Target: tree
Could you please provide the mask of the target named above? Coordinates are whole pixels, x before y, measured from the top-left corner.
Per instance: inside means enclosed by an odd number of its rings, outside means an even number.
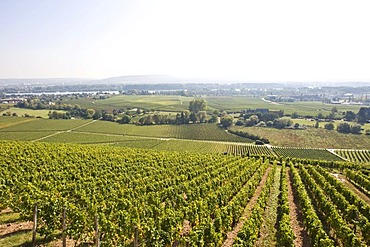
[[[325,118],[322,112],[319,112],[317,116],[318,119],[324,119]]]
[[[288,119],[277,119],[273,121],[273,127],[278,129],[282,129],[286,127],[286,126],[290,126],[292,123],[292,121]]]
[[[299,117],[299,114],[296,112],[294,112],[291,116],[291,118],[295,119]]]
[[[325,124],[324,128],[328,130],[333,130],[334,128],[334,124],[332,123],[329,123]]]
[[[244,121],[243,121],[239,119],[240,120],[236,120],[238,121],[234,124],[237,126],[243,126],[244,125]]]
[[[131,117],[125,114],[126,115],[123,115],[122,119],[119,120],[119,123],[124,124],[129,124],[131,121]]]
[[[102,115],[100,111],[95,111],[94,115],[91,117],[95,120],[99,119],[103,116]]]
[[[190,101],[189,106],[189,111],[192,112],[198,113],[200,111],[205,111],[207,108],[207,102],[205,100],[201,99],[197,99]]]
[[[206,121],[206,117],[207,115],[206,111],[200,111],[197,113],[197,117],[200,122],[203,123]]]
[[[211,118],[211,119],[208,120],[209,123],[213,123],[217,122],[218,118],[217,114],[213,114]]]
[[[189,120],[194,123],[197,121],[197,114],[195,112],[191,112],[189,116]]]
[[[259,121],[259,119],[257,115],[253,115],[248,119],[251,121],[252,125],[256,125]]]
[[[232,125],[233,121],[233,120],[232,116],[227,115],[223,117],[222,117],[220,122],[222,127],[226,129],[230,127]]]
[[[370,119],[370,107],[361,107],[358,113],[358,122],[360,123],[364,123],[369,121]]]
[[[333,120],[335,117],[335,113],[333,112],[331,112],[328,116],[327,118]]]
[[[95,112],[95,110],[93,109],[87,109],[86,112],[87,113],[86,116],[87,114],[86,118],[90,119],[94,116]]]
[[[356,119],[356,114],[352,111],[346,111],[344,118],[346,121],[352,121]]]
[[[349,123],[340,123],[337,127],[337,131],[341,133],[350,133],[351,131],[351,127]]]
[[[351,131],[350,129],[351,133],[356,134],[360,134],[362,129],[362,126],[358,124],[353,125],[351,127]]]

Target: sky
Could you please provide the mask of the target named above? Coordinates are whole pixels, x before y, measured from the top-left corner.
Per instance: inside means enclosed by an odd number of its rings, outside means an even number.
[[[168,75],[182,77],[203,78],[238,79],[258,82],[327,81],[370,82],[370,31],[369,1],[316,0],[304,1],[299,0],[259,1],[239,0],[109,0],[0,0],[0,78],[103,78],[128,75]]]

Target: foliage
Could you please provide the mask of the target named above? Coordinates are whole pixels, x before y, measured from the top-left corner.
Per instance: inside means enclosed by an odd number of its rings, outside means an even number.
[[[266,182],[263,188],[255,206],[254,206],[250,216],[244,224],[242,228],[239,232],[236,239],[235,238],[234,246],[254,246],[255,243],[259,235],[260,228],[263,220],[262,216],[265,209],[267,205],[268,197],[269,199],[270,190],[273,184],[274,180],[274,176],[276,168],[276,163],[273,170],[269,172]]]
[[[359,134],[361,131],[361,125],[350,125],[349,123],[343,122],[345,123],[340,123],[337,127],[337,131],[341,133],[348,133]]]
[[[349,225],[352,226],[352,230],[356,232],[360,229],[362,237],[366,243],[366,244],[370,244],[370,236],[367,234],[370,230],[370,224],[369,219],[370,207],[364,203],[353,194],[349,189],[344,186],[323,169],[319,167],[315,168],[312,166],[308,166],[308,170],[316,182],[318,183],[325,193],[336,206],[339,212]]]
[[[294,240],[295,236],[294,236],[290,222],[289,210],[288,195],[287,175],[285,167],[285,163],[283,163],[282,166],[280,176],[280,193],[279,197],[278,220],[278,236],[277,238],[278,246],[284,246],[288,247],[289,246],[293,247],[294,245]]]
[[[369,121],[370,119],[370,107],[362,107],[359,109],[358,116],[358,122],[360,123],[364,123]]]
[[[258,140],[259,140],[267,144],[269,143],[269,140],[265,138],[263,138],[257,135],[251,134],[246,131],[230,129],[229,132],[236,135],[250,139],[255,141]]]
[[[333,154],[327,150],[325,149],[317,149],[299,148],[279,147],[272,147],[273,151],[279,156],[284,157],[288,157],[306,159],[318,160],[335,161],[341,161],[342,159]]]
[[[365,246],[362,239],[356,236],[356,234],[352,231],[350,227],[344,220],[337,210],[334,204],[325,194],[324,190],[320,188],[313,178],[311,176],[307,170],[300,164],[299,169],[302,179],[309,191],[312,199],[318,210],[321,214],[331,229],[332,228],[336,233],[336,236],[341,242],[344,246]]]
[[[335,150],[335,153],[347,160],[351,161],[352,162],[358,162],[363,163],[370,162],[370,151],[368,150],[352,150],[339,149]]]
[[[220,121],[221,126],[226,129],[227,129],[232,125],[233,121],[233,120],[232,116],[226,115],[227,116],[223,116]]]
[[[21,212],[23,219],[31,219],[33,206],[37,202],[39,210],[39,221],[38,232],[43,235],[49,235],[61,226],[60,217],[63,207],[67,213],[67,233],[69,237],[81,241],[91,241],[94,215],[98,215],[102,244],[107,246],[130,245],[133,237],[135,225],[139,230],[139,242],[145,246],[172,245],[176,242],[196,244],[203,241],[206,246],[219,244],[239,219],[245,207],[269,165],[269,161],[242,158],[233,156],[181,153],[159,152],[135,149],[127,149],[98,146],[57,145],[42,143],[24,143],[6,142],[0,144],[1,148],[0,162],[5,165],[0,166],[0,206],[10,207],[17,212]],[[191,228],[185,236],[179,233],[185,219],[189,221]]]
[[[273,122],[273,127],[278,129],[282,129],[288,126],[292,125],[292,121],[288,119],[275,119]]]
[[[207,110],[207,101],[206,101],[203,99],[195,99],[189,102],[189,111],[191,112],[198,113],[198,112]]]
[[[348,169],[348,170],[345,171],[346,177],[352,181],[365,191],[368,193],[370,193],[370,179],[362,174],[360,171],[353,171]]]
[[[250,157],[251,156],[260,156],[265,157],[263,156],[273,157],[274,155],[271,149],[266,146],[260,145],[228,145],[227,148],[227,153],[229,154],[246,156]]]
[[[352,121],[356,119],[356,114],[352,111],[346,111],[345,114],[344,119],[347,121]]]
[[[333,123],[329,123],[325,124],[324,128],[328,130],[333,130],[335,126],[334,125]]]
[[[130,116],[125,114],[125,115],[122,116],[122,117],[118,122],[122,124],[129,124],[131,121],[131,117]]]
[[[298,197],[299,204],[304,218],[304,224],[307,229],[309,237],[310,235],[312,245],[315,246],[325,247],[334,246],[334,241],[329,238],[324,229],[322,223],[317,215],[310,199],[307,193],[307,191],[298,172],[292,163],[290,163],[290,167],[293,177],[293,185],[296,189]]]

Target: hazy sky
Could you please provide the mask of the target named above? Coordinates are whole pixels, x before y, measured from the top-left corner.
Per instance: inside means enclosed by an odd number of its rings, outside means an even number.
[[[252,81],[370,81],[370,1],[314,0],[305,1],[295,0],[252,1],[182,0],[44,0],[0,0],[0,78],[51,77],[79,77],[100,78],[125,75],[161,74],[174,76],[236,78]]]

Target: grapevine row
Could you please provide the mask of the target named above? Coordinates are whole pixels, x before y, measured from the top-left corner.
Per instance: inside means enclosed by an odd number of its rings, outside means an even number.
[[[270,190],[274,181],[274,177],[276,169],[276,164],[269,173],[266,182],[263,188],[262,188],[260,196],[258,198],[256,205],[254,206],[250,216],[246,222],[245,222],[234,243],[234,246],[254,246],[255,243],[258,237],[259,232],[263,219],[263,213],[267,204],[268,199],[270,194]]]
[[[353,229],[357,226],[359,227],[362,234],[362,236],[367,244],[370,244],[370,236],[366,233],[370,231],[370,224],[367,218],[363,216],[355,205],[349,203],[343,195],[337,191],[335,187],[331,185],[328,181],[326,181],[325,177],[318,172],[311,165],[307,169],[315,180],[321,187],[327,196],[333,203],[340,212],[343,217],[349,225],[353,225]]]
[[[327,223],[335,232],[336,238],[345,246],[365,246],[361,239],[358,238],[347,224],[340,215],[336,209],[335,205],[331,202],[324,192],[317,184],[304,167],[300,165],[299,169],[301,177],[308,189],[317,208]]]
[[[278,236],[277,240],[279,245],[282,246],[294,246],[294,236],[290,222],[289,210],[288,195],[288,188],[287,179],[286,166],[284,162],[282,165],[280,177],[280,193],[279,202],[278,229]]]
[[[304,223],[309,235],[311,239],[312,246],[323,247],[334,247],[334,242],[329,237],[326,233],[323,227],[322,223],[316,213],[303,183],[299,174],[297,170],[291,162],[290,167],[293,177],[293,185],[297,193],[299,203],[304,219]]]
[[[347,170],[349,169],[345,170],[346,177],[357,185],[370,195],[370,180],[359,171],[357,171]]]

